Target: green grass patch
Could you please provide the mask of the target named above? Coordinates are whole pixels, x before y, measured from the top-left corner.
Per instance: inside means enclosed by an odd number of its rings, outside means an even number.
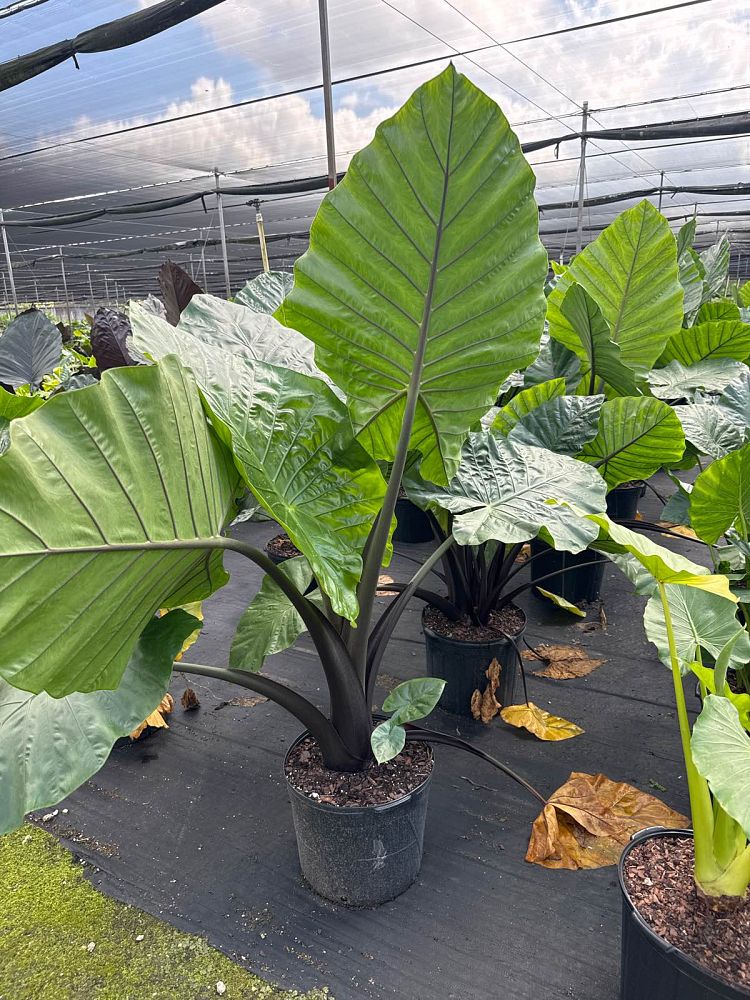
[[[21,830],[0,839],[0,1000],[210,1000],[222,994],[226,1000],[290,1000],[301,995],[280,990],[240,967],[200,937],[184,934],[162,921],[101,894],[85,879],[82,867],[49,833],[28,825]],[[306,1000],[324,1000],[328,993],[305,994]],[[217,992],[217,983],[225,983],[225,993]]]

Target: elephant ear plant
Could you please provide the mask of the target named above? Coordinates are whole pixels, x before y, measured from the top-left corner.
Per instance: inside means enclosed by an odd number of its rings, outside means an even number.
[[[645,630],[672,674],[676,711],[690,802],[693,868],[697,893],[688,898],[671,876],[685,862],[684,831],[649,829],[638,834],[625,851],[619,867],[623,892],[623,932],[621,996],[626,1000],[640,1000],[647,985],[657,982],[664,995],[695,998],[744,995],[747,984],[746,947],[737,943],[734,923],[739,908],[747,905],[750,882],[750,736],[747,731],[747,705],[727,685],[727,670],[734,656],[747,656],[748,638],[736,617],[736,601],[726,577],[708,571],[654,544],[642,535],[593,515],[603,530],[598,544],[627,572],[639,592],[651,595],[644,614]],[[683,678],[692,671],[698,677],[703,697],[703,707],[691,730]],[[704,667],[700,659],[707,652],[716,658],[713,668]],[[654,920],[652,932],[644,934],[644,921]]]
[[[177,609],[154,622],[154,613],[202,599],[226,581],[221,552],[231,548],[260,566],[309,630],[325,675],[331,703],[327,715],[291,689],[256,672],[256,659],[229,669],[180,663],[180,668],[237,682],[284,706],[310,731],[329,770],[358,773],[397,753],[405,735],[400,727],[431,710],[443,685],[430,678],[410,682],[392,695],[395,722],[373,734],[372,692],[379,656],[410,593],[401,594],[376,623],[372,622],[380,569],[387,556],[394,508],[409,450],[419,452],[424,475],[446,484],[459,467],[464,439],[495,399],[503,379],[537,355],[543,322],[546,255],[539,241],[533,175],[500,108],[451,67],[419,90],[353,160],[343,182],[325,197],[312,226],[309,251],[295,265],[295,284],[276,317],[314,343],[317,366],[332,382],[261,359],[251,345],[203,338],[136,307],[131,311],[136,346],[157,364],[105,372],[101,385],[58,397],[36,412],[12,421],[9,450],[0,460],[1,580],[2,770],[14,772],[13,801],[2,803],[3,826],[18,824],[25,810],[60,798],[83,778],[58,760],[54,736],[40,724],[19,741],[19,720],[37,697],[62,699],[107,691],[117,699],[128,671],[159,670],[195,621]],[[304,554],[320,593],[303,596],[305,578],[276,566],[260,551],[223,533],[241,487],[248,488]],[[46,744],[43,766],[28,770],[27,739]],[[450,537],[413,577],[411,592],[454,541]],[[148,630],[162,652],[152,660],[137,650]],[[109,736],[100,731],[89,774],[99,765]],[[393,463],[387,487],[376,461]],[[270,317],[246,310],[265,329]],[[382,884],[369,901],[386,898]]]

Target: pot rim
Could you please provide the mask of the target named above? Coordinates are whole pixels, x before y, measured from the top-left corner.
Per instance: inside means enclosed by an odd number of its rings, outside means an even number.
[[[422,627],[425,634],[435,638],[447,644],[454,644],[463,647],[484,647],[498,645],[507,645],[511,640],[520,638],[523,634],[528,622],[527,616],[524,610],[516,604],[510,605],[523,616],[523,623],[517,632],[512,635],[508,638],[501,636],[495,639],[479,640],[463,640],[444,636],[429,627],[424,621],[424,617],[428,606],[434,607],[426,603],[422,611]]]
[[[637,490],[641,490],[646,486],[646,481],[642,479],[633,480],[630,485],[621,484],[606,492],[609,494],[617,492],[625,492]]]
[[[629,843],[625,846],[618,862],[617,872],[619,885],[624,898],[637,921],[640,930],[646,934],[654,946],[666,954],[675,956],[702,976],[737,992],[738,996],[750,996],[750,991],[743,986],[732,983],[715,975],[712,971],[703,966],[677,946],[670,943],[660,936],[647,922],[633,901],[626,886],[624,876],[624,864],[631,851],[639,844],[646,840],[656,837],[676,837],[686,839],[693,839],[693,830],[656,827],[649,827],[632,835]]]
[[[433,765],[428,775],[420,784],[410,791],[396,799],[383,803],[364,806],[341,806],[318,802],[312,799],[293,785],[286,773],[286,764],[290,754],[300,742],[311,734],[306,729],[291,744],[284,757],[283,770],[283,776],[289,792],[302,801],[311,808],[338,815],[362,815],[370,813],[384,812],[406,803],[414,796],[424,791],[432,779],[435,768],[435,757],[431,746],[427,744],[432,759]]]

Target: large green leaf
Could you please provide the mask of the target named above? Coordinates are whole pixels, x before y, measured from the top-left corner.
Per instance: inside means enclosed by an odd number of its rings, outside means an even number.
[[[679,279],[676,244],[666,219],[646,200],[621,214],[591,243],[573,259],[568,270],[569,278],[581,285],[597,304],[609,328],[609,339],[619,346],[622,363],[636,371],[651,367],[656,361],[670,337],[680,329],[683,316],[683,292]],[[562,278],[548,300],[548,318],[557,338],[573,351],[578,338],[561,312],[561,304],[570,284]]]
[[[60,699],[20,690],[0,680],[0,835],[18,826],[27,812],[56,804],[94,774],[105,762],[115,741],[129,733],[158,706],[168,686],[174,658],[198,623],[195,618],[178,609],[161,618],[151,620],[135,645],[119,686],[114,690],[72,694]]]
[[[686,440],[690,442],[703,453],[715,459],[721,458],[738,449],[746,442],[748,427],[737,420],[731,410],[715,403],[694,403],[673,407],[683,428]]]
[[[703,303],[715,298],[721,294],[727,277],[730,260],[730,245],[726,238],[722,237],[716,244],[699,254],[704,270],[704,282]]]
[[[650,371],[647,376],[653,395],[661,399],[672,400],[691,399],[697,390],[708,392],[720,392],[743,372],[745,364],[727,358],[709,358],[686,367],[679,360],[672,360],[664,367]]]
[[[329,596],[336,611],[352,619],[357,617],[356,587],[362,568],[361,555],[375,516],[381,507],[386,485],[376,464],[354,438],[346,407],[321,379],[252,359],[243,349],[235,350],[229,345],[222,351],[180,326],[175,327],[133,305],[131,315],[136,343],[157,358],[175,353],[193,372],[213,421],[224,441],[231,446],[244,480],[267,512],[282,525],[299,549],[307,556],[320,584]],[[249,316],[262,320],[270,319],[245,309]]]
[[[230,455],[209,430],[195,383],[174,358],[159,366],[114,369],[105,373],[99,385],[56,396],[35,412],[11,424],[11,446],[0,461],[0,676],[21,689],[57,696],[117,687],[139,636],[157,609],[201,600],[227,581],[220,550],[190,547],[191,542],[216,543],[233,506],[238,480]]]
[[[683,672],[687,672],[692,662],[698,659],[698,652],[702,649],[716,659],[732,637],[742,633],[734,644],[730,661],[731,667],[741,666],[750,660],[750,640],[737,619],[735,603],[715,594],[680,585],[667,585],[666,590],[678,658]],[[657,648],[659,657],[667,667],[671,666],[670,653],[663,606],[659,596],[652,596],[644,612],[644,626],[647,637]]]
[[[548,259],[538,237],[538,214],[533,195],[535,179],[515,136],[498,106],[451,66],[419,89],[395,116],[378,127],[373,141],[353,158],[342,182],[324,198],[311,228],[309,251],[295,264],[295,286],[276,315],[317,343],[316,361],[346,393],[355,430],[368,451],[377,459],[392,461],[403,420],[407,391],[413,372],[418,385],[418,401],[410,448],[423,454],[422,474],[444,483],[456,472],[465,435],[490,408],[506,375],[531,363],[538,350],[545,309],[544,284]],[[424,365],[418,347],[424,342]]]
[[[750,428],[750,371],[746,366],[741,373],[726,386],[719,400],[719,405],[725,410],[744,427]]]
[[[682,256],[686,250],[692,248],[696,233],[697,225],[697,219],[694,217],[683,224],[678,232],[676,239],[678,256]]]
[[[585,364],[581,369],[585,380],[593,381],[595,387],[600,378],[620,395],[639,395],[632,371],[622,363],[620,346],[610,339],[609,327],[598,305],[580,284],[574,283],[566,291],[560,303],[560,312],[577,336],[578,344],[574,347],[572,341],[569,345]],[[556,337],[556,326],[550,323],[551,336]]]
[[[545,448],[560,454],[575,456],[596,436],[601,409],[604,399],[602,395],[590,396],[565,396],[551,399],[519,420],[508,436],[513,442]]]
[[[736,521],[744,537],[750,528],[750,443],[740,449],[714,462],[697,477],[691,494],[690,513],[692,526],[700,538],[709,543],[715,543]]]
[[[176,328],[220,352],[227,351],[308,374],[324,377],[315,364],[313,345],[296,331],[284,327],[270,315],[209,295],[194,295],[182,313]],[[135,341],[145,353],[149,351],[147,327],[147,320],[159,321],[159,317],[153,316],[139,304],[135,312],[131,306],[131,323],[135,314],[140,319],[140,335]]]
[[[730,299],[724,298],[705,302],[699,309],[695,319],[696,324],[700,324],[708,322],[741,320],[740,310],[737,304]]]
[[[636,585],[640,594],[649,592],[647,581],[639,574],[634,573],[631,565],[627,568],[621,554],[629,554],[638,561],[658,584],[681,584],[720,595],[730,601],[737,601],[730,591],[728,578],[719,574],[711,574],[707,568],[691,561],[657,544],[647,537],[611,520],[606,515],[589,514],[587,518],[600,527],[602,533],[593,547],[609,556],[629,577]]]
[[[750,326],[737,320],[716,320],[701,323],[697,321],[694,326],[682,329],[671,338],[660,358],[660,364],[664,364],[677,359],[683,366],[689,366],[710,358],[727,358],[743,361],[750,355]]]
[[[556,548],[576,552],[582,551],[597,534],[597,530],[580,514],[604,510],[606,485],[594,470],[574,459],[542,449],[518,444],[491,433],[473,433],[466,442],[457,474],[446,488],[424,483],[407,486],[409,496],[422,507],[441,508],[453,514],[453,535],[460,544],[476,545],[491,540],[512,543],[527,541],[537,536],[543,527],[548,531]]]
[[[258,592],[241,617],[236,630],[230,651],[229,664],[231,668],[256,672],[262,668],[265,657],[289,648],[307,628],[298,612],[277,584],[266,574]],[[305,592],[312,580],[312,572],[309,562],[303,555],[285,561],[279,568],[295,585],[301,594]]]
[[[276,271],[268,271],[260,274],[247,282],[235,297],[236,302],[257,312],[268,314],[274,313],[286,296],[290,292],[294,282],[294,278],[292,272]]]
[[[566,386],[564,378],[558,378],[522,390],[498,411],[491,428],[506,437],[522,418],[550,400],[564,395]]]
[[[6,328],[0,337],[0,382],[16,387],[30,384],[34,389],[40,385],[44,376],[52,371],[60,362],[62,354],[62,341],[60,332],[45,315],[36,309],[32,309],[17,316]]]
[[[750,838],[750,737],[742,727],[737,709],[728,699],[719,695],[709,694],[706,698],[700,715],[694,724],[691,742],[693,761],[698,771],[708,783],[712,794],[725,812],[739,823],[748,838]]]
[[[745,308],[750,308],[750,281],[746,281],[743,285],[738,288],[738,298],[741,305]]]
[[[6,450],[10,443],[10,420],[25,416],[37,409],[46,401],[40,396],[26,396],[10,393],[0,386],[0,455]]]
[[[580,376],[581,367],[579,358],[561,343],[554,339],[548,337],[542,344],[539,354],[532,364],[525,369],[523,377],[525,388],[561,377],[565,379],[567,392],[574,392],[580,381]]]
[[[690,249],[680,255],[678,262],[679,279],[683,292],[683,308],[686,321],[688,325],[694,321],[701,305],[703,298],[703,269],[694,251]]]
[[[681,425],[671,407],[659,400],[647,397],[620,397],[602,403],[597,436],[585,445],[581,453],[582,459],[598,468],[611,489],[622,483],[647,478],[661,467],[679,459],[683,454],[685,442]]]

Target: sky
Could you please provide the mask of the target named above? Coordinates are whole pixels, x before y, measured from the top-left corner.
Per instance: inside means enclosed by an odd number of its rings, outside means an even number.
[[[101,206],[100,192],[144,186],[140,193],[111,196],[111,201],[144,200],[209,185],[205,176],[218,166],[226,184],[312,176],[326,172],[317,0],[225,0],[215,8],[156,37],[121,50],[79,57],[79,71],[70,62],[0,94],[0,204],[11,218],[43,216]],[[750,98],[750,83],[750,5],[747,0],[712,0],[681,9],[524,41],[529,36],[643,12],[660,4],[652,0],[329,0],[332,67],[334,86],[335,134],[339,170],[371,137],[378,122],[393,113],[423,81],[439,72],[453,56],[457,67],[498,102],[523,141],[578,129],[584,99],[596,110],[634,103],[634,107],[595,111],[591,127],[661,121],[748,109]],[[663,169],[666,184],[750,182],[748,138],[644,148],[620,143],[589,143],[585,193],[594,195],[658,184]],[[216,232],[217,219],[213,203],[159,217],[116,218],[55,231],[41,228],[9,230],[22,260],[32,260],[54,245],[100,254]],[[149,5],[156,0],[51,0],[0,22],[0,59],[9,59]],[[558,159],[550,149],[532,155],[540,202],[571,200],[578,184],[578,144],[561,145]],[[318,197],[269,203],[267,229],[279,233],[305,229]],[[255,101],[250,105],[71,145],[72,140],[219,108],[241,101]],[[252,235],[254,222],[246,205],[229,201],[227,223],[239,235]],[[696,201],[693,195],[676,195],[665,207],[677,226]],[[606,224],[625,204],[586,211],[587,226]],[[571,228],[571,212],[547,213],[541,229]],[[702,230],[742,228],[747,222],[707,218]],[[706,204],[705,212],[747,208],[750,198],[724,205]],[[490,44],[491,48],[468,58],[455,54]],[[410,69],[403,66],[433,58],[437,61]],[[125,281],[139,282],[135,268]]]

